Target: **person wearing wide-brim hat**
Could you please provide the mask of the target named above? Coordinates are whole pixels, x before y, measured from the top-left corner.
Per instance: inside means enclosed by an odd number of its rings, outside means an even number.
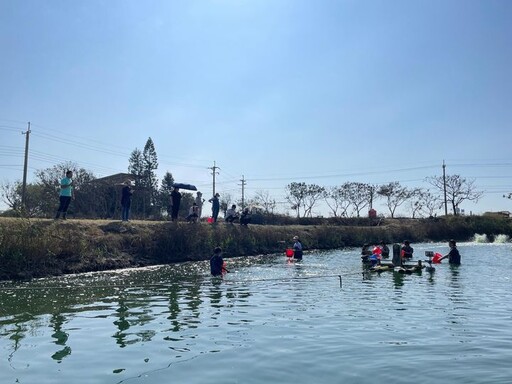
[[[293,246],[294,254],[293,258],[298,260],[302,260],[303,252],[303,247],[301,242],[298,236],[294,236],[293,239],[294,243]]]
[[[129,221],[131,202],[132,194],[133,196],[132,181],[130,180],[126,180],[123,184],[121,200],[122,212],[122,221]]]

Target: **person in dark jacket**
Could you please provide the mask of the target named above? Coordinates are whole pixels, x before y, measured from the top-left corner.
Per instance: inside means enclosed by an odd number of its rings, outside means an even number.
[[[390,251],[388,246],[386,245],[385,241],[381,241],[380,244],[380,246],[382,250],[382,257],[384,258],[388,258],[389,256]]]
[[[413,253],[414,251],[413,247],[410,246],[410,242],[407,240],[405,240],[403,244],[404,244],[401,248],[401,255],[402,259],[406,259],[404,260],[410,259],[413,257]]]
[[[133,193],[132,184],[131,180],[127,180],[126,182],[125,180],[124,186],[122,189],[121,203],[122,209],[122,221],[129,221],[131,202],[132,197]]]
[[[222,276],[222,274],[224,270],[224,262],[222,256],[222,249],[219,247],[215,247],[213,255],[210,260],[210,266],[211,274],[214,276]]]
[[[442,257],[439,261],[448,258],[448,260],[449,264],[458,265],[462,264],[461,263],[461,257],[459,252],[456,246],[456,243],[454,239],[450,240],[448,244],[450,248],[450,250],[448,254]]]
[[[218,214],[219,216],[220,207],[220,203],[219,198],[220,196],[217,192],[212,198],[208,200],[211,204],[212,202],[212,214],[213,222],[217,222]]]
[[[178,188],[175,187],[171,193],[170,197],[171,213],[171,220],[175,222],[178,218],[178,214],[180,206],[180,204],[182,196]]]
[[[249,208],[245,208],[242,212],[241,216],[240,217],[240,224],[243,225],[247,226],[251,221],[251,214]]]

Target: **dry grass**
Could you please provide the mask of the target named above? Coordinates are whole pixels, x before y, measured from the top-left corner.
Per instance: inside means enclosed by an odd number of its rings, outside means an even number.
[[[132,221],[128,223],[106,220],[66,220],[0,218],[0,279],[15,279],[119,268],[194,260],[203,260],[209,258],[214,247],[221,246],[226,256],[255,255],[282,252],[290,244],[294,235],[298,235],[307,249],[333,249],[347,247],[359,247],[365,243],[377,243],[384,239],[387,243],[402,242],[405,238],[413,242],[446,240],[452,238],[465,241],[477,233],[485,233],[489,235],[506,234],[512,236],[511,221],[506,219],[473,217],[450,218],[438,220],[386,220],[385,225],[377,226],[291,225],[285,226],[263,225],[252,225],[245,227],[235,224],[178,223],[151,221]]]

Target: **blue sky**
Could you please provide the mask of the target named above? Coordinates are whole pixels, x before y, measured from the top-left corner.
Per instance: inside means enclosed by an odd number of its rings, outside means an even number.
[[[284,203],[284,187],[291,182],[315,183],[327,187],[353,180],[375,184],[397,181],[408,187],[426,187],[424,177],[441,174],[444,159],[447,173],[473,179],[485,196],[476,204],[464,202],[460,208],[477,213],[492,210],[512,210],[512,201],[501,196],[512,191],[512,156],[510,152],[512,112],[512,2],[507,0],[355,1],[256,0],[250,1],[91,0],[81,1],[0,0],[0,182],[22,179],[24,137],[21,133],[31,121],[29,182],[35,171],[70,159],[99,176],[127,171],[129,153],[136,148],[142,149],[148,137],[153,139],[159,159],[159,177],[169,170],[177,181],[196,184],[207,196],[211,193],[214,160],[219,168],[217,191],[240,198],[242,174],[246,182],[245,197],[251,197],[257,191],[266,191]]]

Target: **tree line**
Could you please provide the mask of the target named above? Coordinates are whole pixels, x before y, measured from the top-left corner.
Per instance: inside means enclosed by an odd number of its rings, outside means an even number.
[[[445,177],[437,176],[430,177],[426,180],[433,189],[409,188],[395,182],[379,185],[356,182],[346,182],[338,186],[327,187],[303,182],[292,182],[285,187],[286,195],[285,199],[298,218],[313,217],[315,207],[322,201],[326,203],[331,217],[338,218],[367,216],[367,211],[372,209],[376,200],[381,199],[393,218],[398,207],[407,205],[412,217],[432,216],[443,207],[445,201],[444,194],[453,214],[459,214],[459,205],[465,201],[478,201],[483,193],[477,190],[473,180],[466,179],[459,175],[449,175]],[[23,186],[21,181],[5,182],[0,185],[0,193],[3,200],[11,210],[4,214],[13,216],[18,215],[33,217],[53,217],[57,206],[60,181],[67,170],[73,171],[74,196],[70,211],[75,217],[114,219],[120,215],[120,191],[122,187],[122,180],[115,183],[104,183],[91,172],[72,162],[65,162],[49,168],[37,170],[35,174],[37,180],[26,185],[24,203],[22,202]],[[158,159],[153,140],[149,137],[142,150],[135,148],[128,159],[128,174],[135,184],[131,210],[132,218],[145,219],[163,219],[167,214],[174,179],[171,172],[166,171],[159,185],[156,173],[158,166]],[[267,215],[280,215],[276,212],[277,202],[267,191],[257,191],[253,197],[243,201],[228,194],[221,195],[221,210],[225,211],[234,202],[240,207],[249,206],[257,207],[259,213]],[[186,216],[188,209],[194,201],[194,194],[182,191],[182,201],[180,207],[180,217]]]
[[[409,188],[402,185],[397,181],[379,185],[357,182],[346,182],[339,186],[325,187],[315,184],[307,184],[303,182],[294,182],[286,185],[286,199],[296,213],[297,217],[312,217],[314,207],[321,201],[325,201],[332,217],[361,217],[362,212],[373,208],[376,199],[381,199],[388,210],[390,217],[394,218],[398,207],[408,205],[412,218],[422,216],[432,217],[444,206],[445,202],[450,205],[453,215],[459,215],[459,205],[465,201],[477,201],[482,197],[483,193],[477,190],[474,184],[474,180],[469,180],[458,175],[449,175],[445,176],[433,176],[425,179],[432,186],[433,190],[421,188]]]

